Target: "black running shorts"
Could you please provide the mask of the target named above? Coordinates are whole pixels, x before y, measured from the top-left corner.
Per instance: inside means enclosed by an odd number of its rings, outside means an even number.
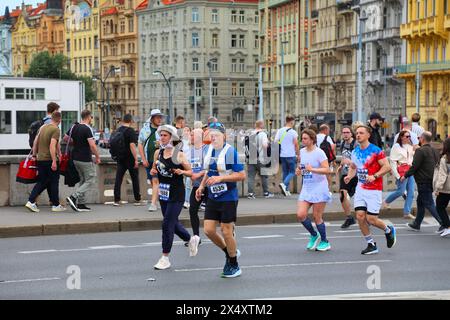
[[[237,216],[237,211],[238,201],[227,201],[221,202],[213,200],[209,198],[207,201],[204,218],[204,220],[210,220],[217,221],[221,223],[231,223],[236,222]]]
[[[356,176],[347,184],[345,184],[344,179],[347,176],[341,176],[340,181],[340,190],[346,190],[351,198],[352,197],[353,197],[356,191],[356,188],[358,183],[358,179]]]

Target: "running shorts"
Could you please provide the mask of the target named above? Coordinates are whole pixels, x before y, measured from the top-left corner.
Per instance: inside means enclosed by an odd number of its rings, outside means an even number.
[[[382,204],[382,191],[378,190],[367,190],[362,188],[358,186],[354,197],[354,208],[360,210],[366,210],[367,214],[374,215],[379,215]]]
[[[236,222],[237,218],[237,211],[238,201],[225,201],[221,202],[210,199],[208,199],[206,205],[204,220],[210,220],[217,221],[221,223],[231,223]]]

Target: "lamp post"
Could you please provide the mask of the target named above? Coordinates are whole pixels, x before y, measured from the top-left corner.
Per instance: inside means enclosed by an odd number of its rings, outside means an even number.
[[[387,108],[387,56],[388,58],[387,52],[383,49],[382,55],[384,59],[384,101],[384,116],[386,120],[387,118],[388,123],[391,121],[388,119]],[[384,135],[386,135],[386,130],[387,128],[385,126]]]
[[[362,89],[363,79],[364,66],[363,59],[364,59],[363,55],[363,51],[362,38],[364,22],[368,19],[364,13],[358,12],[359,16],[359,27],[358,50],[358,62],[359,66],[358,71],[358,91],[357,100],[358,98],[357,105],[357,120],[363,123],[363,87]]]
[[[207,65],[209,73],[209,106],[210,116],[213,116],[213,111],[212,94],[212,78],[211,73],[212,63],[217,63],[217,59],[215,58],[211,58],[207,63]]]
[[[280,127],[282,127],[285,116],[284,114],[285,110],[284,101],[284,45],[290,42],[286,41],[286,40],[281,42],[281,85],[280,110]]]
[[[91,79],[94,81],[100,81],[103,89],[102,92],[102,107],[104,116],[103,119],[103,126],[105,131],[110,128],[110,110],[109,87],[107,90],[105,84],[108,78],[113,71],[115,75],[116,74],[120,74],[121,70],[119,67],[110,66],[110,68],[108,72],[103,80],[102,81],[101,76],[95,76]],[[107,95],[107,111],[105,115],[104,108],[104,91],[106,91]]]
[[[172,76],[168,78],[167,78],[163,72],[159,70],[155,70],[152,74],[156,76],[157,75],[162,75],[165,81],[168,88],[168,100],[169,110],[169,114],[168,125],[169,123],[170,125],[174,118],[173,112],[172,95],[171,81],[175,78]]]

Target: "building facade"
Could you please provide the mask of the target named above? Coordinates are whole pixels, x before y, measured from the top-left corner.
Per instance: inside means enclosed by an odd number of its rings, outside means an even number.
[[[9,11],[9,7],[6,7],[4,16],[0,17],[0,75],[12,75],[12,37],[11,30],[14,20]]]
[[[449,132],[450,100],[449,94],[450,90],[450,56],[448,43],[450,39],[450,0],[416,1],[407,0],[405,4],[404,24],[401,25],[401,37],[407,41],[406,64],[398,68],[398,77],[406,80],[406,112],[408,117],[418,111],[421,115],[421,125],[427,130],[431,131],[436,138],[438,134],[442,139],[448,136]]]
[[[143,120],[147,119],[152,108],[162,109],[165,114],[169,114],[168,86],[161,73],[154,73],[158,71],[163,73],[172,89],[173,116],[182,115],[186,117],[192,126],[193,119],[205,121],[212,114],[228,127],[233,128],[251,127],[257,118],[258,84],[259,17],[257,0],[229,1],[204,1],[166,0],[143,2],[137,13],[139,26],[138,46],[140,63],[139,69],[140,115]]]

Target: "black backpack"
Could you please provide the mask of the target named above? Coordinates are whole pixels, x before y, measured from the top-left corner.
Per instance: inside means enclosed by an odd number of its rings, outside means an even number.
[[[125,142],[125,138],[124,133],[127,128],[123,131],[122,127],[118,129],[111,135],[109,143],[110,147],[110,153],[113,160],[116,161],[124,160],[126,157],[128,153],[127,152],[128,149]]]
[[[329,163],[334,162],[332,161],[336,160],[336,157],[333,152],[331,144],[330,144],[327,139],[329,137],[326,135],[323,141],[320,145],[320,149],[322,149],[325,153],[328,159]]]
[[[260,158],[259,157],[259,152],[257,142],[257,138],[259,134],[261,131],[259,132],[250,134],[250,135],[245,136],[244,141],[244,151],[246,159],[246,162],[249,163],[250,155],[251,153],[254,157],[254,152],[256,149],[256,159]]]
[[[30,126],[28,130],[29,138],[29,142],[30,148],[33,148],[33,145],[40,128],[44,125],[44,121],[42,119],[40,120],[34,121]]]

